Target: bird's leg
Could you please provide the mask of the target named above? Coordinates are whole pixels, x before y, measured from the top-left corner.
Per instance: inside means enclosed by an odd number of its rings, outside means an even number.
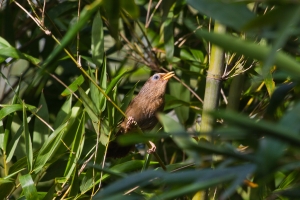
[[[137,122],[135,120],[132,116],[129,116],[127,120],[126,127],[126,131],[127,131],[133,127],[133,126],[137,126]],[[147,151],[147,153],[151,154],[155,152],[156,150],[156,146],[153,142],[149,141],[149,142],[151,146]]]
[[[149,141],[149,142],[151,146],[147,151],[148,154],[151,154],[155,152],[156,150],[156,146],[153,142]]]

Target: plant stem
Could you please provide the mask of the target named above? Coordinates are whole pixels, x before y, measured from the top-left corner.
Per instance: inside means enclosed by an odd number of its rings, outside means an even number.
[[[228,98],[229,100],[228,102],[227,109],[234,110],[238,110],[239,106],[240,99],[242,90],[244,83],[244,74],[239,74],[239,75],[234,77],[230,86]]]
[[[223,65],[224,57],[224,51],[220,48],[215,45],[212,45],[210,59],[210,63],[209,68],[207,72],[206,85],[204,99],[202,118],[200,130],[201,133],[205,133],[209,132],[213,129],[213,125],[214,121],[213,117],[208,114],[208,111],[214,110],[217,108],[219,99],[220,88],[223,70],[224,70],[224,63]],[[222,25],[217,22],[215,22],[214,27],[214,32],[219,33],[221,34],[226,32],[226,28]],[[199,134],[199,139],[203,138],[211,142],[211,138],[208,136],[200,136]]]

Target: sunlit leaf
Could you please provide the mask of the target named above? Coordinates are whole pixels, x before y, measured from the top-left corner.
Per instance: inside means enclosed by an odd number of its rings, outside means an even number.
[[[35,183],[34,183],[30,174],[25,174],[27,175],[20,176],[19,179],[21,185],[23,189],[25,197],[26,197],[26,199],[38,200],[39,199],[36,187],[35,188]]]
[[[32,145],[32,141],[29,130],[28,126],[27,117],[26,111],[25,104],[23,104],[23,135],[25,139],[25,147],[27,160],[28,170],[31,171],[33,166],[33,154]]]
[[[99,12],[97,12],[95,16],[93,21],[92,32],[92,41],[91,46],[93,63],[94,62],[98,68],[100,68],[103,62],[104,48],[104,40],[103,25],[101,17]]]

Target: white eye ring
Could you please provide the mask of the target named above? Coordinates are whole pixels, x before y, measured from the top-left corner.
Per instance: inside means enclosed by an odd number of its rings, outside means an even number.
[[[154,80],[158,80],[160,77],[160,75],[159,74],[155,74],[155,76],[154,74],[152,79]]]

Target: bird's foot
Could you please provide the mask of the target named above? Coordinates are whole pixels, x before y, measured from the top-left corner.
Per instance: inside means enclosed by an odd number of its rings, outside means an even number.
[[[128,130],[134,126],[137,126],[137,123],[132,116],[129,116],[127,120],[126,126],[126,130]]]
[[[149,142],[151,146],[147,151],[148,154],[151,154],[155,152],[156,150],[156,146],[153,142],[149,141]]]

